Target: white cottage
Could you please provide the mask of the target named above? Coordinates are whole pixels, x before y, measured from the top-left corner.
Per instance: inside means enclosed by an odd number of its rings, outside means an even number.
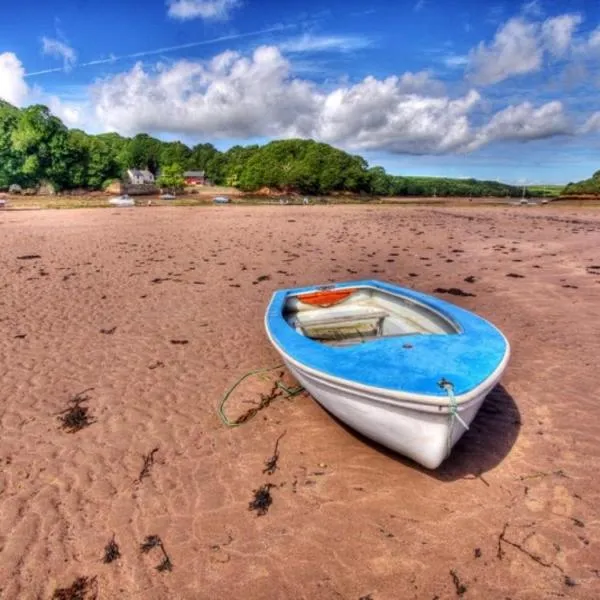
[[[130,184],[140,185],[145,184],[154,184],[155,180],[154,175],[150,171],[146,169],[142,170],[138,169],[128,169],[127,173]]]

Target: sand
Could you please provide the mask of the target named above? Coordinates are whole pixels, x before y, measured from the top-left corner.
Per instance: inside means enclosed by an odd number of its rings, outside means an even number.
[[[86,597],[163,599],[302,598],[395,599],[600,597],[600,518],[598,380],[595,370],[600,352],[600,214],[591,210],[555,208],[443,208],[362,206],[234,207],[0,212],[0,585],[0,598],[47,598],[84,576],[94,581]],[[275,401],[245,425],[230,430],[217,418],[216,407],[227,388],[248,370],[279,364],[263,330],[263,314],[271,294],[278,287],[375,277],[431,293],[438,288],[459,288],[471,296],[440,295],[493,321],[509,338],[514,352],[501,386],[488,398],[473,425],[441,468],[431,473],[368,442],[336,422],[306,394]],[[70,433],[62,427],[61,413],[78,394],[92,424]],[[240,413],[271,389],[268,381],[249,381],[229,408]],[[271,482],[272,505],[263,517],[247,509],[256,489]],[[143,554],[139,546],[150,535],[159,535],[173,570],[157,571],[164,557],[159,546]],[[262,473],[282,433],[277,471]],[[121,557],[104,564],[105,548],[113,536]],[[145,459],[154,449],[145,477],[139,480]]]

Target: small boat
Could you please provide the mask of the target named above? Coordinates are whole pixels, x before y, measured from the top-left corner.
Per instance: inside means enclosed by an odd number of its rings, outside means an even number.
[[[177,197],[173,194],[168,193],[164,193],[160,195],[160,199],[163,200],[175,200],[176,198]]]
[[[135,206],[135,202],[129,195],[125,194],[117,197],[111,198],[108,203],[118,207],[130,207]]]
[[[213,202],[217,204],[225,204],[230,203],[230,198],[225,196],[218,196],[213,198]]]
[[[274,293],[265,315],[265,326],[268,337],[293,375],[324,408],[361,434],[431,469],[438,468],[470,425],[487,395],[497,383],[505,370],[510,354],[509,343],[499,330],[481,317],[440,299],[374,279],[330,285],[281,290]]]

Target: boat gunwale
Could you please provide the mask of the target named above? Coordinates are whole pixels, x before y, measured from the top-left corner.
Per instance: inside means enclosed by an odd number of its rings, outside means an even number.
[[[453,333],[431,334],[426,335],[459,335],[464,333],[464,329],[461,324],[448,314],[438,307],[432,305],[422,300],[398,293],[398,292],[375,286],[373,284],[366,283],[353,286],[354,291],[369,289],[376,291],[382,291],[425,309],[438,316],[455,330]],[[282,304],[282,315],[283,317],[288,299],[295,299],[302,302],[301,295],[308,292],[303,291],[283,290],[287,292]],[[338,306],[349,300],[351,295],[339,303]],[[407,335],[398,335],[396,336],[388,336],[401,338]]]
[[[270,341],[285,360],[290,362],[298,369],[339,387],[342,391],[349,388],[382,397],[392,401],[407,403],[411,405],[420,404],[430,406],[449,407],[452,399],[447,395],[421,394],[365,384],[353,379],[340,377],[307,365],[294,358],[276,342],[271,332],[269,321],[275,300],[280,298],[282,303],[280,317],[289,327],[291,333],[303,338],[285,320],[282,312],[288,297],[308,289],[317,289],[323,286],[310,286],[306,288],[299,288],[284,290],[279,290],[273,293],[265,314],[264,321],[265,330]],[[479,397],[486,388],[490,388],[490,381],[499,380],[508,362],[510,355],[510,344],[502,332],[491,323],[482,317],[473,313],[469,313],[474,317],[484,322],[498,333],[504,342],[504,354],[493,372],[469,390],[453,397],[457,406],[464,405]],[[384,290],[402,297],[401,293],[389,289],[390,284],[379,286],[377,281],[362,281],[360,282],[344,282],[341,286],[350,285],[357,288],[362,287]],[[427,309],[439,309],[423,301]],[[335,351],[339,347],[327,346],[328,350]],[[466,330],[461,326],[461,332],[456,335],[464,335]],[[310,341],[321,346],[319,342],[306,338]],[[415,298],[408,297],[412,301],[419,302]],[[397,336],[401,341],[404,336]],[[457,334],[449,334],[450,337]]]

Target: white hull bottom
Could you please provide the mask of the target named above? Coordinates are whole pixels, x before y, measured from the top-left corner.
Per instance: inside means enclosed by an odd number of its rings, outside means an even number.
[[[304,370],[288,361],[284,355],[284,360],[290,371],[310,394],[328,411],[352,428],[369,438],[398,453],[406,456],[429,469],[435,469],[441,464],[464,433],[465,428],[458,419],[449,412],[448,406],[442,407],[414,402],[407,402],[383,397],[375,392],[353,388],[350,382],[346,383],[332,382]],[[501,372],[497,377],[489,381],[478,396],[458,406],[457,412],[464,423],[470,425],[486,397],[499,380]]]

